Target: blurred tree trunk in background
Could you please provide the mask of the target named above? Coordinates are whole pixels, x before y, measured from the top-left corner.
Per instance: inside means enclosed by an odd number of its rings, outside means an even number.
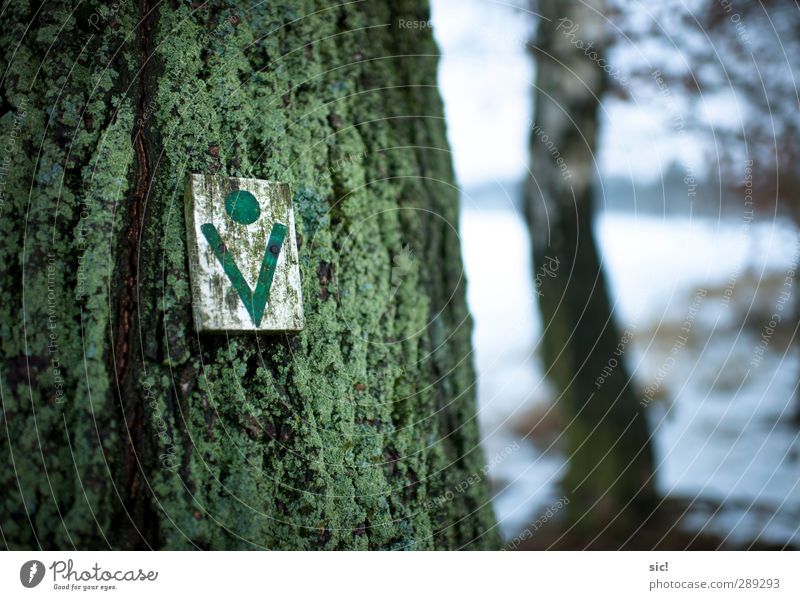
[[[0,443],[0,532],[8,548],[261,548],[290,549],[498,547],[478,443],[470,339],[458,235],[457,200],[436,80],[436,49],[429,29],[399,26],[429,18],[425,0],[385,3],[266,2],[239,11],[222,2],[143,2],[108,5],[98,2],[46,5],[21,1],[5,5],[1,38],[3,183],[0,304],[2,329]],[[192,325],[182,187],[188,172],[288,181],[294,192],[307,329],[296,335],[197,336]]]
[[[628,536],[654,508],[653,465],[647,423],[618,349],[626,347],[613,321],[609,295],[593,233],[594,213],[592,198],[596,169],[595,158],[599,105],[607,80],[598,60],[605,58],[606,25],[602,0],[578,1],[540,0],[535,6],[541,16],[534,45],[537,79],[534,116],[530,140],[532,175],[527,182],[526,205],[532,239],[537,290],[545,330],[541,349],[548,375],[558,389],[557,407],[565,416],[570,464],[564,484],[573,531],[590,534],[617,535]]]

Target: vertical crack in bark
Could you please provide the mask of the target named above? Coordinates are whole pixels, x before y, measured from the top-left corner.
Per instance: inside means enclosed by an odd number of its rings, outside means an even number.
[[[122,381],[126,377],[133,341],[132,328],[136,305],[136,291],[138,279],[138,250],[141,234],[142,214],[150,182],[150,164],[145,142],[144,128],[146,105],[146,82],[151,43],[149,28],[150,24],[148,0],[141,0],[140,5],[143,19],[140,25],[139,38],[141,65],[139,73],[136,130],[133,143],[136,160],[136,171],[134,177],[134,193],[130,204],[129,225],[123,245],[123,258],[121,262],[123,288],[119,301],[119,314],[115,355],[115,364],[118,380]]]
[[[118,315],[114,348],[114,368],[121,406],[126,427],[123,437],[127,441],[121,475],[125,493],[123,499],[128,517],[138,532],[138,539],[147,545],[152,538],[155,525],[148,500],[149,496],[139,489],[140,467],[142,460],[142,403],[133,380],[132,358],[136,339],[136,328],[139,251],[143,225],[144,209],[150,185],[151,167],[145,136],[147,97],[147,82],[150,70],[148,65],[152,50],[150,0],[139,0],[141,20],[138,33],[140,64],[138,75],[138,94],[133,145],[135,156],[135,170],[133,176],[133,190],[129,205],[128,226],[122,241],[119,264],[121,289],[118,298]]]

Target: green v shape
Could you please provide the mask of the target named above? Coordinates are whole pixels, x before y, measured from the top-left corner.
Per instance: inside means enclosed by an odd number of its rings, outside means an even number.
[[[216,227],[212,224],[208,223],[201,226],[201,230],[226,274],[243,302],[247,311],[256,327],[260,326],[261,320],[269,298],[270,290],[279,255],[286,235],[287,227],[280,223],[275,223],[272,228],[254,292],[250,288],[227,248],[222,241]]]

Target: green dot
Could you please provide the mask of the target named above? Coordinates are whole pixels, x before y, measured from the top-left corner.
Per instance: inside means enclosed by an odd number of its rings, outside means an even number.
[[[250,192],[243,190],[239,190],[228,193],[225,200],[225,209],[231,219],[238,223],[246,225],[253,223],[259,218],[261,211],[256,197]]]

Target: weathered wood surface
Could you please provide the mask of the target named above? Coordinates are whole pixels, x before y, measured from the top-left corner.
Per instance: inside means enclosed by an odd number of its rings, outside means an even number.
[[[199,332],[297,331],[303,329],[303,310],[294,215],[288,184],[249,178],[224,177],[193,174],[186,179],[186,217],[192,291],[192,302],[195,326]],[[204,227],[213,227],[229,256],[227,260],[240,273],[245,282],[238,282],[227,273],[208,238],[203,232]],[[279,247],[270,240],[275,224],[286,226],[286,235]],[[274,276],[261,266],[266,260],[276,256]],[[251,314],[245,299],[248,293],[252,294],[255,314]],[[252,208],[247,202],[257,202]],[[251,216],[248,212],[251,208],[255,209]]]

